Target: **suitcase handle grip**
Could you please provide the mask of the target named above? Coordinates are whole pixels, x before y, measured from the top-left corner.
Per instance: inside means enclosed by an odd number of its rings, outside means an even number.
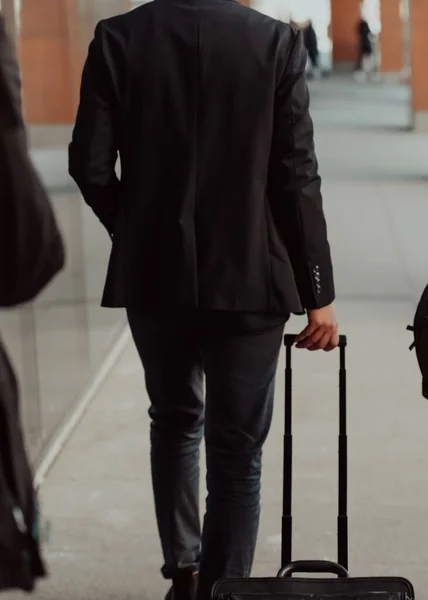
[[[284,342],[286,347],[292,347],[295,343],[298,336],[294,334],[285,334],[284,337]],[[340,335],[339,338],[339,348],[345,348],[347,345],[347,336],[345,335]]]
[[[339,564],[330,561],[316,560],[309,560],[307,561],[303,560],[289,563],[289,564],[281,568],[278,573],[277,577],[281,578],[285,577],[289,577],[294,573],[312,573],[316,574],[327,573],[334,574],[341,578],[347,578],[349,575],[347,570]]]

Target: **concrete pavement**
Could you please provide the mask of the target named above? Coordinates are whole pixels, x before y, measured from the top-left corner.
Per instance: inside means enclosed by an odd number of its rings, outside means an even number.
[[[403,575],[415,582],[418,599],[428,598],[428,523],[426,506],[428,502],[428,405],[420,393],[420,378],[414,355],[409,353],[410,335],[404,330],[413,314],[417,298],[428,280],[426,231],[428,220],[427,184],[428,172],[428,137],[407,132],[406,90],[399,88],[357,84],[343,79],[313,83],[312,90],[317,143],[336,272],[339,316],[342,330],[349,338],[349,457],[350,569],[353,575]],[[40,586],[36,596],[42,600],[135,600],[160,598],[167,587],[160,577],[161,555],[155,524],[149,471],[148,402],[138,358],[130,344],[42,487],[43,510],[53,522],[53,538],[46,552],[52,577]],[[295,558],[335,558],[337,407],[337,355],[297,353],[295,365]],[[263,510],[254,575],[272,575],[279,566],[281,497],[283,397],[284,379],[281,361],[273,426],[264,454]],[[294,319],[288,331],[300,329],[304,321]]]

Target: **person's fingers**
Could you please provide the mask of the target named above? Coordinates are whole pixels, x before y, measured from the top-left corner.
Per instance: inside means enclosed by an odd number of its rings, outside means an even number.
[[[318,338],[313,345],[308,348],[311,351],[324,350],[330,341],[331,339],[331,331],[329,328],[326,332],[326,330],[322,331]]]
[[[309,347],[309,346],[313,344],[313,337],[316,333],[319,330],[315,329],[308,332],[306,333],[308,334],[297,343],[297,348],[301,348],[305,349]]]
[[[337,324],[333,333],[332,333],[329,341],[325,347],[324,350],[327,352],[331,352],[331,351],[336,349],[339,345],[339,339],[338,326]]]
[[[325,326],[320,326],[298,344],[297,348],[308,349],[312,347],[312,346],[316,346],[319,341],[323,336],[325,332]]]
[[[308,323],[308,324],[298,336],[297,335],[296,341],[300,341],[311,335],[316,328],[316,325],[313,323]]]
[[[329,343],[332,347],[332,350],[338,347],[340,339],[339,338],[339,328],[337,324]]]
[[[311,336],[317,329],[316,325],[313,323],[311,323],[306,326],[306,328],[297,336],[296,340],[296,344],[298,345],[305,340]]]
[[[330,351],[335,349],[339,344],[338,324],[325,327],[321,327],[309,338],[304,341],[302,346],[298,346],[303,348],[305,348],[311,351],[315,351],[319,350]]]
[[[319,345],[325,336],[328,335],[328,330],[324,327],[319,327],[313,335],[311,336],[310,340],[311,344],[306,347],[310,350],[315,350],[319,349]]]

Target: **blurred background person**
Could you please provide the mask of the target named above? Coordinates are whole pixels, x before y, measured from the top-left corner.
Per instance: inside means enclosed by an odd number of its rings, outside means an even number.
[[[359,55],[357,67],[357,71],[355,77],[357,80],[362,81],[367,80],[370,75],[374,72],[375,67],[373,43],[374,39],[368,23],[366,19],[362,17],[358,24],[357,29],[359,48]]]
[[[314,28],[312,20],[309,20],[307,26],[303,28],[303,33],[304,41],[307,52],[310,65],[310,70],[308,76],[319,79],[321,75],[321,71],[319,63],[319,56],[318,41],[315,29]]]
[[[62,240],[48,198],[29,157],[24,123],[22,115],[19,68],[12,46],[7,38],[3,20],[0,15],[0,280],[0,308],[16,306],[33,299],[64,265],[64,252]],[[17,382],[8,357],[0,343],[0,591],[13,588],[31,591],[34,587],[35,581],[46,574],[40,552],[38,512],[35,493],[21,426]]]

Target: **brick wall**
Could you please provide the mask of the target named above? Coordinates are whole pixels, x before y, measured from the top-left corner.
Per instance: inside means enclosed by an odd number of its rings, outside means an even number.
[[[401,17],[401,12],[400,8],[401,0],[381,0],[380,5],[382,28],[380,36],[381,70],[386,73],[391,72],[400,72],[404,66],[404,24]]]
[[[358,50],[357,25],[360,18],[360,0],[331,0],[331,21],[330,34],[333,44],[333,60],[334,64],[347,63],[356,63],[358,56]]]
[[[421,111],[428,111],[428,86],[427,51],[427,35],[428,13],[428,0],[411,0],[410,9],[411,7],[410,15],[412,32],[411,35],[411,54],[412,72],[411,79],[413,94],[413,108],[416,112]]]
[[[24,109],[27,121],[30,125],[53,125],[70,123],[74,120],[79,91],[81,73],[88,46],[93,34],[95,23],[100,19],[127,10],[129,4],[129,0],[22,0],[21,9],[21,25],[19,39],[19,47],[23,84]]]

